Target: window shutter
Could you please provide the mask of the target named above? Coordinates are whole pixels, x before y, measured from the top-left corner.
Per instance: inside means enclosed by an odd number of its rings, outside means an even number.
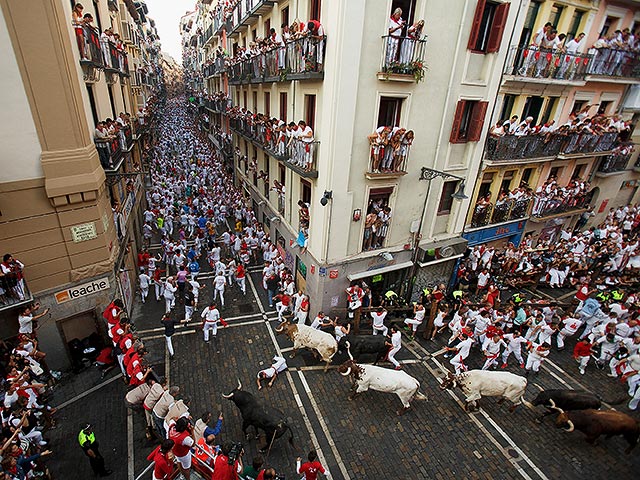
[[[478,0],[474,16],[467,47],[470,50],[475,50],[475,46],[477,41],[483,17],[486,0]]]
[[[497,6],[491,28],[486,51],[488,53],[493,53],[498,51],[500,46],[510,6],[510,3],[504,3]]]
[[[464,142],[459,139],[459,134],[460,126],[462,119],[465,107],[466,101],[464,100],[459,100],[457,104],[450,136],[450,143],[459,143]]]
[[[489,102],[477,102],[472,112],[470,121],[469,132],[467,139],[469,141],[478,141],[482,134],[483,125]]]

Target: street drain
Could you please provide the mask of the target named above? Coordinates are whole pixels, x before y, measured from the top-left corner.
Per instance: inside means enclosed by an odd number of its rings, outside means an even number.
[[[509,449],[507,449],[507,453],[513,458],[515,458],[519,457],[519,453],[515,450],[511,448]]]

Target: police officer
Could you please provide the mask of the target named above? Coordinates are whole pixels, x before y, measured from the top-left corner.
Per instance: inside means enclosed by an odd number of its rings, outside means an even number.
[[[96,440],[91,424],[86,424],[80,432],[78,436],[78,440],[81,447],[89,459],[90,464],[93,471],[96,476],[105,477],[111,475],[112,471],[105,468],[104,459],[100,453],[98,447],[98,443]]]

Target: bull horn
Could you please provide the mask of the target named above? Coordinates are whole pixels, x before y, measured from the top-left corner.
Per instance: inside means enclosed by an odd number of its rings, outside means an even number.
[[[567,419],[568,428],[563,428],[565,431],[570,432],[574,431],[575,426],[574,425],[572,421],[568,420]]]
[[[240,390],[241,390],[242,386],[239,377],[238,380],[238,385],[237,389]]]
[[[222,394],[222,397],[226,399],[231,399],[233,396],[233,392],[227,395],[228,394]]]
[[[548,408],[552,410],[556,411],[560,413],[564,413],[564,410],[556,406],[556,405],[553,399],[549,399],[549,402],[550,404]]]
[[[351,372],[351,367],[348,367],[347,371],[344,373],[341,372],[339,373],[343,376],[349,376]]]
[[[283,326],[278,326],[280,327],[276,327],[275,330],[278,333],[282,332],[284,328]]]
[[[355,360],[350,352],[350,343],[349,341],[345,341],[345,346],[346,344],[348,354],[350,359],[353,360]]]

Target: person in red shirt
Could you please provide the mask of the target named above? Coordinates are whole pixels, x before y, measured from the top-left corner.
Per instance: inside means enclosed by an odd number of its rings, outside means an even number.
[[[173,463],[174,455],[172,451],[174,445],[174,441],[170,439],[165,439],[160,446],[153,450],[147,458],[148,461],[152,461],[155,463],[153,471],[153,480],[166,480],[170,478],[174,470],[174,461]]]
[[[245,269],[242,263],[241,264],[240,262],[236,268],[236,274],[235,272],[236,281],[238,285],[241,289],[244,295],[246,295],[246,287],[245,278],[246,276]]]
[[[579,368],[580,374],[585,375],[585,369],[591,357],[593,346],[586,337],[580,341],[574,346],[573,356],[575,360],[579,363]]]
[[[190,471],[192,463],[192,459],[191,448],[195,443],[191,433],[191,428],[188,421],[185,417],[181,417],[176,421],[170,421],[168,438],[174,441],[173,452],[180,465],[181,472],[186,480],[190,480]]]
[[[317,455],[315,450],[311,450],[308,455],[308,461],[301,465],[301,459],[299,456],[296,460],[296,472],[303,475],[304,480],[316,480],[318,476],[318,472],[325,474],[326,472],[324,468],[318,460],[317,462]]]
[[[221,452],[217,457],[214,464],[214,471],[211,477],[211,480],[238,480],[238,474],[243,471],[242,457],[244,453],[244,449],[238,454],[238,459],[230,464],[228,456],[234,445],[230,443],[224,443],[221,448]]]

